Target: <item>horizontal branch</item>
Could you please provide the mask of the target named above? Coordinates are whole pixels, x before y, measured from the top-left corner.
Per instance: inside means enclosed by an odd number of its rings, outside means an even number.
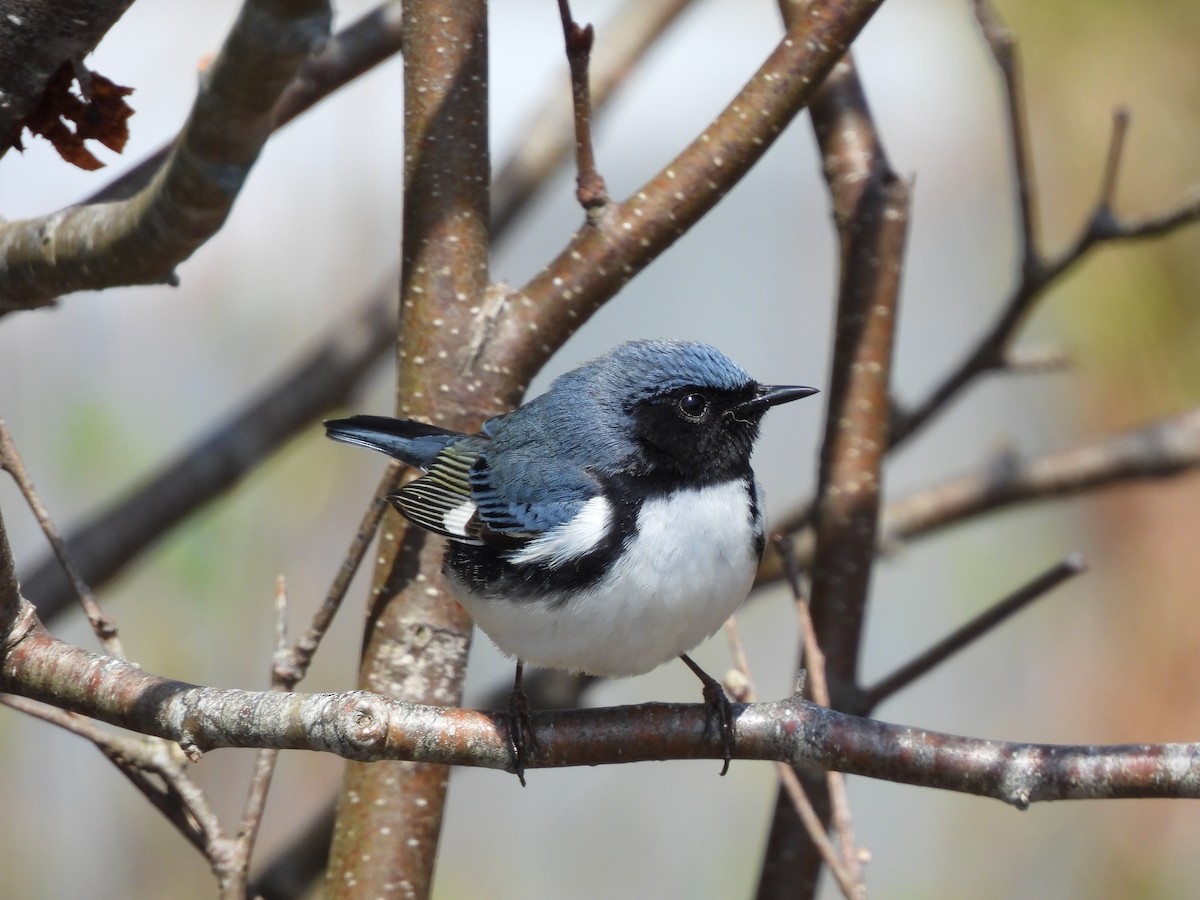
[[[316,750],[362,761],[395,759],[512,770],[504,714],[409,704],[366,692],[295,694],[203,688],[146,673],[132,663],[88,653],[56,639],[39,626],[31,607],[24,602],[7,642],[0,645],[0,689],[182,744],[191,757],[222,747]],[[1008,743],[954,736],[849,716],[793,698],[767,703],[735,704],[736,758],[767,760],[985,796],[1023,808],[1038,800],[1200,796],[1200,744],[1079,746]],[[698,704],[649,704],[627,707],[532,714],[536,743],[525,766],[530,769],[678,759],[720,759],[726,748],[707,723],[705,707]]]
[[[1002,458],[980,472],[962,476],[903,497],[885,507],[880,536],[884,544],[930,533],[942,527],[1007,506],[1077,494],[1119,483],[1168,477],[1200,468],[1200,408],[1093,442],[1023,460],[1010,457]]]
[[[47,216],[0,224],[0,314],[47,305],[61,294],[135,284],[176,283],[174,268],[219,230],[272,129],[275,104],[305,59],[328,38],[331,13],[327,0],[247,0],[219,55],[206,71],[187,125],[164,167],[144,190],[123,202],[70,207]]]
[[[879,533],[881,547],[921,537],[1005,507],[1080,494],[1139,481],[1167,478],[1200,470],[1200,407],[1120,433],[1072,447],[1025,458],[1006,455],[977,470],[915,491],[884,506]],[[777,530],[788,535],[801,568],[811,565],[814,545],[807,504],[781,521]],[[756,587],[777,581],[785,574],[778,554],[770,546],[756,578]]]

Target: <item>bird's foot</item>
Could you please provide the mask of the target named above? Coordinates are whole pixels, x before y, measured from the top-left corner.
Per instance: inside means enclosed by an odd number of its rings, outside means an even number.
[[[529,703],[522,686],[523,663],[518,662],[513,689],[509,699],[508,716],[508,741],[513,760],[514,770],[522,787],[526,786],[524,773],[529,751],[536,748],[537,744],[530,716]]]
[[[723,747],[723,767],[719,775],[724,776],[728,771],[735,747],[734,717],[732,705],[721,684],[697,665],[687,654],[681,654],[681,658],[703,683],[703,696],[706,710],[705,723],[705,736],[711,735],[714,724]]]

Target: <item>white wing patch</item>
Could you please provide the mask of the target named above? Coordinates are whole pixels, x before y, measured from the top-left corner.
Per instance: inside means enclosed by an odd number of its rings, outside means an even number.
[[[456,507],[447,511],[443,517],[443,525],[447,533],[460,536],[467,536],[467,525],[477,508],[475,503],[468,499]]]
[[[604,496],[597,495],[586,502],[573,518],[534,539],[509,557],[511,562],[517,565],[543,561],[549,568],[555,568],[585,555],[596,548],[608,535],[612,517],[612,506]]]

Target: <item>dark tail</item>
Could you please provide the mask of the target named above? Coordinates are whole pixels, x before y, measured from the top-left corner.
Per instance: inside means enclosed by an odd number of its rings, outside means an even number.
[[[347,419],[329,420],[324,423],[328,437],[338,441],[379,451],[416,468],[426,469],[438,453],[449,444],[462,437],[461,433],[416,421],[369,415],[358,415]]]

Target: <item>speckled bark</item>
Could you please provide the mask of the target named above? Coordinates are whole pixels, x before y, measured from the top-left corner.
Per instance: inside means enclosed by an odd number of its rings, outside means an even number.
[[[467,431],[477,428],[484,417],[518,402],[519,389],[499,372],[476,373],[471,339],[488,307],[489,179],[487,96],[487,7],[483,0],[405,0],[402,29],[405,66],[405,175],[397,397],[397,415],[424,419]],[[443,706],[459,705],[472,625],[464,610],[446,592],[439,575],[442,541],[416,528],[411,528],[390,510],[383,523],[359,680],[360,687],[405,700]],[[342,784],[326,886],[330,896],[426,897],[430,892],[449,772],[444,766],[403,762],[349,763]]]

